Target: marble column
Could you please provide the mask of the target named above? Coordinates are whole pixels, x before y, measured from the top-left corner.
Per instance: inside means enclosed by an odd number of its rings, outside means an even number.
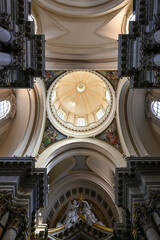
[[[153,215],[154,220],[158,228],[158,229],[160,233],[160,218],[158,214],[156,213],[158,212],[154,212]]]
[[[2,234],[8,220],[9,214],[9,212],[7,212],[2,218],[0,222],[0,239],[2,235]]]
[[[6,53],[0,52],[0,66],[7,66],[11,64],[12,62],[12,55]]]
[[[12,37],[11,33],[5,29],[1,27],[0,28],[0,42],[6,43],[10,41]]]
[[[3,238],[1,239],[4,240],[15,240],[17,235],[17,230],[15,228],[9,227],[4,234]]]
[[[148,240],[154,240],[152,239],[156,240],[160,240],[160,236],[157,231],[155,227],[153,227],[155,226],[151,224],[147,226],[144,228],[144,230],[145,234]]]

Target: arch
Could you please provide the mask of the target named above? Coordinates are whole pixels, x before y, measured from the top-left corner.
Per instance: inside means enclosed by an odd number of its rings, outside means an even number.
[[[72,172],[67,175],[62,179],[51,185],[50,190],[49,199],[47,207],[43,213],[44,220],[45,222],[52,208],[53,210],[55,205],[57,202],[59,206],[55,214],[54,219],[56,219],[57,215],[64,205],[65,205],[70,201],[76,198],[76,199],[79,198],[80,194],[79,192],[73,194],[72,191],[73,189],[78,188],[76,189],[83,188],[83,189],[87,188],[96,192],[96,197],[93,197],[93,200],[91,195],[86,196],[84,191],[83,190],[84,196],[84,197],[95,202],[101,209],[105,210],[103,206],[103,201],[99,202],[97,198],[98,194],[102,196],[103,196],[103,198],[107,203],[108,207],[106,212],[104,212],[108,222],[112,223],[110,221],[108,218],[108,210],[111,209],[115,218],[118,219],[118,210],[114,203],[114,199],[113,188],[110,188],[106,182],[98,176],[97,175],[90,172],[76,171],[78,172]],[[67,194],[68,191],[71,194],[67,197],[64,196],[65,199],[62,204],[60,201],[60,197]]]
[[[48,172],[58,163],[69,157],[77,155],[86,155],[95,157],[100,159],[103,161],[107,161],[109,165],[113,172],[115,171],[115,166],[118,167],[124,167],[126,164],[123,158],[123,155],[113,147],[108,144],[97,139],[93,139],[87,138],[83,139],[79,139],[73,138],[75,139],[67,139],[60,141],[49,147],[38,156],[37,157],[37,167],[46,167]]]
[[[38,78],[36,78],[36,83],[34,86],[34,94],[36,107],[35,108],[34,123],[32,127],[33,127],[31,132],[30,139],[29,143],[24,154],[27,155],[29,155],[36,156],[40,147],[42,141],[43,135],[45,129],[46,115],[46,90],[45,85],[42,79]]]
[[[129,1],[130,0],[115,0],[111,1],[101,0],[97,0],[89,2],[87,0],[83,1],[84,2],[78,0],[76,2],[68,0],[59,0],[55,3],[52,1],[46,1],[40,0],[36,1],[34,0],[33,3],[38,5],[38,6],[50,11],[51,12],[62,15],[66,16],[77,17],[77,18],[81,17],[85,18],[92,17],[102,16],[102,15],[111,13],[125,6],[126,6]],[[83,8],[83,11],[80,10]]]
[[[113,173],[113,172],[109,166],[108,165],[107,161],[103,161],[94,157],[88,157],[86,160],[86,164],[91,171],[92,171],[106,181],[106,182],[110,188],[112,188],[114,184]]]
[[[153,129],[150,124],[149,120],[146,113],[146,101],[148,93],[148,89],[129,89],[130,82],[125,78],[121,79],[118,86],[117,97],[118,104],[117,105],[117,121],[118,131],[122,147],[126,156],[134,155],[135,156],[144,156],[146,155],[159,156],[159,148],[157,138],[153,133]],[[148,102],[151,100],[147,100]],[[152,144],[152,148],[150,147]],[[153,112],[152,115],[153,117]]]
[[[145,148],[142,143],[142,140],[137,129],[137,120],[138,116],[141,123],[145,120],[145,113],[144,109],[145,105],[145,99],[144,97],[146,93],[146,90],[142,91],[130,89],[130,82],[126,79],[128,78],[124,78],[120,80],[117,93],[117,100],[119,104],[118,103],[117,110],[117,121],[119,136],[121,141],[122,147],[126,156],[135,155],[147,155],[147,152]],[[137,104],[138,98],[140,102],[141,103],[138,103],[141,108],[141,117],[139,113],[140,108],[136,108]]]
[[[46,115],[45,106],[45,94],[44,85],[43,81],[39,79],[36,83],[34,89],[30,90],[26,89],[20,89],[22,90],[17,89],[14,91],[16,98],[16,114],[14,118],[10,127],[10,130],[6,136],[1,146],[1,156],[13,156],[11,155],[21,156],[30,155],[35,156],[39,149],[42,140],[45,124]]]

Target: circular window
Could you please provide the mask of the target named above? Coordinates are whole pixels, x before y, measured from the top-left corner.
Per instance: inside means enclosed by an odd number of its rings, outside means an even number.
[[[115,100],[114,91],[110,83],[101,75],[93,71],[81,70],[75,71],[68,71],[62,75],[53,82],[49,89],[48,94],[47,106],[48,116],[53,125],[62,133],[68,136],[80,137],[95,136],[108,126],[111,122],[114,116],[115,108]]]
[[[0,102],[0,119],[2,119],[9,113],[11,105],[9,101],[5,100],[1,101]]]
[[[160,101],[154,101],[151,103],[151,107],[152,111],[156,117],[160,119]]]

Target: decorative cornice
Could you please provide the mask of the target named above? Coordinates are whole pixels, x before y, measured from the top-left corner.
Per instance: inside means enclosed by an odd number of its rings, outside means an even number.
[[[158,157],[151,157],[147,156],[145,157],[130,157],[126,158],[127,160],[127,168],[117,168],[116,171],[116,181],[115,185],[116,199],[116,204],[120,207],[126,207],[127,199],[124,198],[128,197],[124,194],[126,194],[127,185],[129,187],[134,186],[134,188],[138,188],[140,185],[141,180],[140,179],[142,174],[142,177],[144,173],[148,175],[148,176],[152,176],[154,175],[156,171],[160,171],[160,158]],[[146,182],[143,184],[147,184]]]

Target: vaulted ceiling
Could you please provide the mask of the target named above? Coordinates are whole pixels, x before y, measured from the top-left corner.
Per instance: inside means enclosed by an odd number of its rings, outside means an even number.
[[[77,68],[77,63],[79,68],[92,69],[111,69],[109,70],[117,69],[117,59],[118,53],[117,49],[118,43],[117,45],[118,34],[125,33],[126,29],[125,28],[127,19],[131,13],[132,9],[132,1],[128,0],[114,0],[78,1],[62,0],[64,1],[54,0],[49,0],[45,1],[41,0],[33,0],[32,3],[33,14],[37,21],[38,33],[44,33],[46,38],[46,51],[47,69],[70,69]]]

